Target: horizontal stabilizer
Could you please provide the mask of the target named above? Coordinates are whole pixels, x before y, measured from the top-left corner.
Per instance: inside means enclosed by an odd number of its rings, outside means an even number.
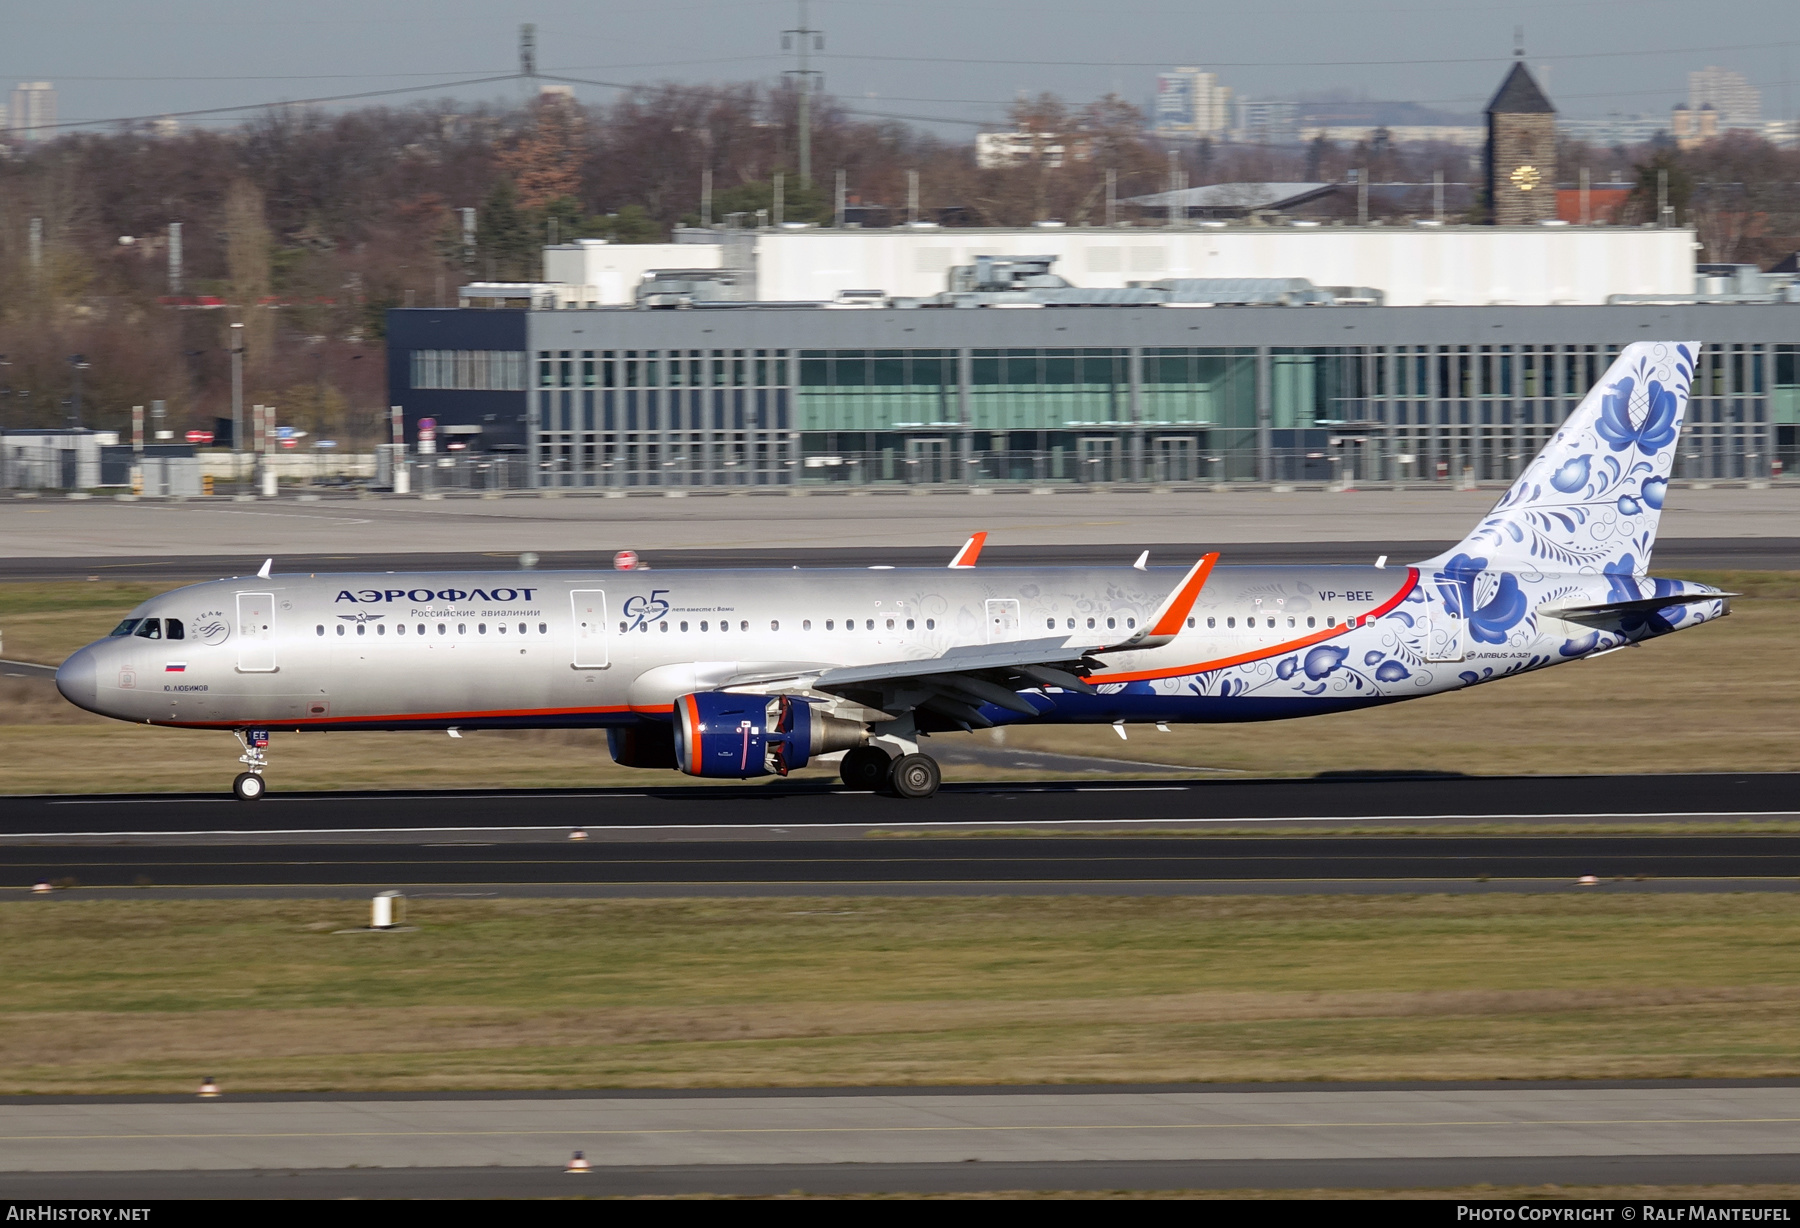
[[[1537,610],[1540,614],[1566,621],[1582,624],[1606,624],[1628,617],[1644,617],[1666,608],[1732,598],[1742,594],[1722,592],[1672,594],[1634,600],[1577,606],[1543,605]]]

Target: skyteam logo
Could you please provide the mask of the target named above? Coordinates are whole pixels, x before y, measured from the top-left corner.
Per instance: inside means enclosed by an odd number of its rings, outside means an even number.
[[[628,621],[627,631],[638,631],[651,622],[659,620],[667,615],[671,607],[665,595],[672,590],[652,590],[648,596],[635,595],[626,599],[621,608],[622,613]]]

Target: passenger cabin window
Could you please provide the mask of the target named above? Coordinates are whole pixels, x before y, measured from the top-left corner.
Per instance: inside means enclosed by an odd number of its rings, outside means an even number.
[[[1216,629],[1216,617],[1207,617],[1207,627],[1210,629]]]
[[[1106,621],[1106,625],[1108,629],[1116,629],[1116,619],[1112,617],[1108,617]]]
[[[749,626],[748,620],[741,620],[740,625],[740,630],[744,632],[748,632]]]
[[[1090,617],[1086,621],[1086,625],[1087,629],[1095,629],[1096,625],[1096,620]]]
[[[701,632],[706,632],[709,628],[709,623],[704,620],[699,623],[699,628]]]
[[[935,620],[928,618],[926,621],[926,626],[927,630],[935,629]]]
[[[358,624],[356,628],[356,632],[358,636],[362,636],[366,634],[366,624]]]
[[[1316,627],[1316,617],[1310,615],[1307,620],[1307,626],[1309,629]]]
[[[1235,617],[1227,617],[1227,629],[1235,629],[1236,623]]]
[[[146,618],[141,621],[135,633],[137,637],[155,640],[161,638],[161,624],[159,619],[153,618]]]
[[[325,633],[325,626],[321,624],[316,626],[316,634],[322,637]]]
[[[679,623],[679,628],[680,632],[685,633],[689,631],[689,626],[688,622],[684,620]]]
[[[772,632],[779,632],[779,624],[778,620],[771,620],[770,626]]]
[[[377,624],[377,634],[384,637],[387,629],[386,624]]]
[[[825,621],[825,629],[829,631],[834,629],[834,620],[828,620]]]
[[[345,635],[346,633],[344,624],[341,623],[336,625],[336,634],[341,637]]]
[[[538,631],[540,635],[547,634],[547,623],[540,623],[538,626]]]
[[[802,627],[803,631],[810,631],[812,627],[811,619],[805,619],[802,623]]]
[[[915,629],[915,619],[908,618],[905,623],[905,629],[911,631]]]
[[[110,634],[115,637],[130,636],[141,620],[133,618],[126,618]]]
[[[1337,621],[1334,616],[1332,617],[1328,617],[1326,623],[1327,627],[1336,627]]]
[[[1191,616],[1186,619],[1186,626],[1190,629],[1194,629],[1196,626],[1196,619]]]
[[[663,633],[667,633],[669,630],[669,624],[666,620],[659,623],[659,630]]]
[[[1046,618],[1046,625],[1047,629],[1054,629],[1055,625],[1055,618]],[[890,626],[891,628],[891,621]]]

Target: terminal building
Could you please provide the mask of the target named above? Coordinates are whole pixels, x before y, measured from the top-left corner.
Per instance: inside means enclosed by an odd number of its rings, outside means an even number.
[[[1055,236],[1076,264],[1092,270],[1094,250],[1160,250],[1164,263],[1104,286],[1067,284],[1050,256],[985,255],[1053,237],[1042,231],[898,233],[886,252],[871,244],[887,232],[742,232],[736,242],[751,250],[771,237],[786,266],[734,278],[725,264],[637,272],[636,303],[611,305],[587,297],[593,281],[464,288],[461,308],[392,310],[388,324],[390,403],[403,407],[410,442],[422,418],[434,420],[438,446],[507,457],[514,483],[580,490],[850,484],[989,485],[1506,481],[1518,473],[1625,344],[1640,339],[1698,340],[1706,346],[1676,476],[1697,480],[1757,480],[1794,464],[1800,416],[1800,287],[1753,269],[1695,267],[1692,231],[1592,227],[1323,228],[1293,236],[1274,227],[1232,226],[1215,231],[1073,230]],[[922,266],[921,250],[947,248],[971,264],[935,265],[936,293],[911,297],[844,258],[849,238],[889,269]],[[1246,254],[1226,270],[1175,265],[1176,240],[1201,244],[1241,240]],[[805,299],[755,294],[771,281],[791,294],[806,267],[822,271]],[[1435,277],[1458,289],[1433,303],[1416,286]],[[1383,264],[1353,251],[1361,239],[1389,243]],[[793,249],[817,242],[810,266]]]

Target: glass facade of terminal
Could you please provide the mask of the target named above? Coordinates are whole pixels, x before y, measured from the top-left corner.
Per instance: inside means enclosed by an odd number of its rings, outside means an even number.
[[[1616,356],[1618,346],[1545,344],[1540,346],[1174,347],[842,350],[793,349],[537,351],[533,405],[540,468],[550,485],[682,486],[811,483],[1059,483],[1373,480],[1378,481],[1502,481],[1515,477]],[[1800,346],[1708,345],[1689,412],[1677,476],[1724,479],[1762,477],[1794,463],[1800,412]]]
[[[592,488],[845,485],[1036,485],[1501,481],[1515,477],[1633,338],[1699,337],[1703,348],[1676,471],[1684,479],[1733,481],[1777,476],[1800,462],[1800,307],[1676,304],[1652,306],[1227,308],[1177,311],[1106,307],[1027,310],[841,310],[780,308],[532,311],[397,309],[388,314],[390,403],[403,407],[409,443],[427,417],[436,423],[440,455],[483,456],[508,484]]]

